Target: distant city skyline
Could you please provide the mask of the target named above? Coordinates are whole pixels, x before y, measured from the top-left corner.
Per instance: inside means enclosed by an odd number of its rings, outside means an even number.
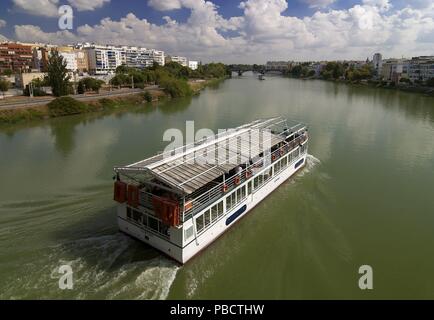
[[[228,63],[264,63],[269,60],[293,60],[298,61],[317,60],[364,60],[379,51],[385,57],[408,57],[434,54],[434,3],[430,0],[391,1],[387,0],[248,0],[244,1],[200,0],[126,0],[122,1],[96,0],[91,2],[82,0],[5,0],[0,7],[0,40],[4,37],[13,41],[65,44],[88,41],[103,44],[134,45],[163,50],[169,53],[186,56],[206,62],[217,61]],[[58,6],[69,4],[74,9],[74,25],[72,30],[60,30],[58,26]]]

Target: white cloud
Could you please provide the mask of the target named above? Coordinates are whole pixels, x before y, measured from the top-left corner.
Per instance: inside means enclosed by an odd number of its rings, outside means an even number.
[[[85,0],[68,0],[69,3],[75,8],[79,11],[92,11],[98,8],[102,7],[106,4],[110,2],[110,0],[91,0],[93,1]]]
[[[95,25],[85,25],[78,27],[74,33],[68,31],[47,33],[36,26],[15,26],[16,36],[19,40],[64,43],[80,41],[120,44],[142,45],[146,47],[159,48],[168,52],[206,61],[243,62],[264,62],[269,59],[321,60],[326,59],[365,59],[378,51],[383,52],[385,56],[406,56],[434,54],[431,40],[434,33],[434,6],[430,5],[423,9],[408,7],[396,10],[387,6],[388,1],[365,0],[363,4],[355,5],[349,9],[318,11],[304,18],[282,15],[287,8],[286,0],[248,0],[240,3],[243,15],[226,19],[219,14],[218,7],[208,0],[179,0],[179,5],[190,10],[190,15],[186,21],[181,23],[167,16],[163,19],[162,24],[152,23],[145,19],[140,19],[131,13],[117,21],[107,17]]]
[[[32,15],[51,17],[55,17],[58,16],[58,6],[59,0],[13,0],[14,7],[18,10]]]
[[[30,25],[15,25],[15,34],[17,39],[22,41],[33,42],[37,42],[59,44],[73,43],[78,41],[80,39],[76,35],[69,31],[45,32],[38,26]]]
[[[379,8],[382,11],[387,11],[391,9],[392,7],[392,5],[389,0],[363,0],[363,4],[365,4],[365,5]]]
[[[309,7],[314,8],[323,8],[329,6],[335,2],[337,1],[335,0],[301,0],[305,3],[309,5]]]
[[[149,0],[148,3],[149,6],[159,11],[166,11],[170,10],[179,9],[182,7],[181,1],[179,0]]]
[[[0,20],[0,28],[2,28],[6,26],[7,24],[7,22],[5,20],[1,19]]]

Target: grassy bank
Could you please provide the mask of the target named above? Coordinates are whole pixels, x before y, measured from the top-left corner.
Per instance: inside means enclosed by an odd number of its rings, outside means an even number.
[[[39,120],[79,114],[120,109],[158,101],[162,100],[188,96],[197,94],[207,86],[214,85],[224,80],[226,78],[219,78],[217,79],[211,79],[200,81],[192,81],[188,82],[179,80],[172,79],[162,84],[162,89],[151,90],[131,95],[97,99],[91,101],[81,102],[69,97],[64,97],[58,98],[43,106],[39,106],[24,108],[8,109],[0,110],[0,124],[14,124],[23,123],[34,120]]]
[[[21,108],[0,110],[0,124],[15,124],[29,121],[53,118],[77,114],[89,113],[93,112],[125,108],[132,105],[136,105],[144,103],[148,100],[144,93],[140,93],[132,95],[117,97],[103,98],[85,102],[81,102],[69,97],[64,97],[58,98],[43,106],[38,106],[26,108]],[[150,92],[153,101],[157,101],[166,95],[155,90]]]
[[[199,94],[201,90],[202,90],[209,86],[213,86],[217,85],[228,78],[229,77],[222,77],[218,78],[203,80],[201,79],[197,80],[193,80],[189,81],[189,84],[193,92],[193,94]]]

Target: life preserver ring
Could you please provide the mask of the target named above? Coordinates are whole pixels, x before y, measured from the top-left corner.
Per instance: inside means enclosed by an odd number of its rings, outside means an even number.
[[[228,186],[225,184],[224,183],[222,188],[224,193],[226,193],[228,190]]]
[[[234,179],[234,181],[236,185],[240,184],[240,177],[238,176],[237,175]]]
[[[284,155],[284,151],[282,147],[280,150],[280,156],[283,156]]]
[[[273,154],[272,157],[272,158],[273,163],[276,159],[276,154]]]

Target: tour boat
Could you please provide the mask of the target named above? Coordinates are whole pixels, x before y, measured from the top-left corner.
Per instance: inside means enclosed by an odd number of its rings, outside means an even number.
[[[185,263],[209,245],[242,218],[261,201],[280,185],[306,164],[308,148],[308,138],[307,127],[300,123],[289,125],[287,120],[281,117],[261,119],[159,154],[133,164],[114,168],[115,172],[114,200],[118,202],[117,210],[119,230],[157,249],[182,264]],[[215,161],[204,161],[204,154],[209,158],[211,154]]]

